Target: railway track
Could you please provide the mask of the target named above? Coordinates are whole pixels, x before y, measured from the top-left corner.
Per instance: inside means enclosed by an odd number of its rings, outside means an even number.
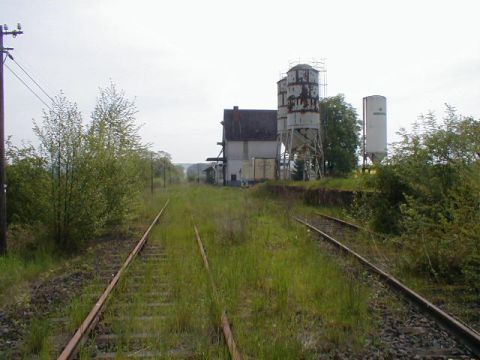
[[[188,325],[188,321],[182,322],[182,305],[176,303],[176,286],[169,275],[171,271],[171,255],[164,245],[161,238],[150,234],[168,205],[168,200],[139,242],[136,245],[118,271],[114,272],[111,281],[81,325],[64,349],[58,360],[74,359],[80,357],[104,359],[130,358],[134,359],[147,358],[193,358],[206,355],[198,353],[195,330]],[[224,310],[219,321],[230,356],[234,360],[241,360],[242,358],[234,340],[226,312]],[[210,283],[213,297],[218,301],[219,296],[209,269],[208,260],[198,230],[194,225],[195,234],[199,249],[203,259]],[[180,284],[185,287],[190,284]]]
[[[114,290],[117,286],[122,276],[136,257],[137,257],[144,247],[153,228],[157,223],[164,212],[168,204],[168,199],[164,206],[157,215],[145,233],[127,257],[125,261],[114,275],[112,279],[87,316],[63,350],[58,358],[60,360],[71,359],[78,355],[81,346],[86,343],[91,332],[98,324],[107,303]],[[106,333],[99,337],[99,342],[107,339],[114,340],[116,344],[120,344],[121,340],[120,334]],[[101,358],[111,358],[113,353],[102,351],[103,348],[100,342],[98,347],[92,357]],[[150,250],[155,248],[149,245]],[[139,353],[139,355],[144,355],[144,353]],[[121,321],[120,316],[117,320]],[[105,326],[102,323],[100,327]]]
[[[220,347],[228,350],[220,350],[218,358],[241,359],[241,355],[233,338],[232,331],[226,311],[222,309],[217,288],[210,273],[207,255],[198,230],[192,221],[194,233],[171,216],[163,217],[162,225],[153,229],[165,210],[166,204],[118,272],[108,269],[113,279],[92,310],[58,359],[72,359],[78,357],[103,359],[124,358],[210,358],[199,346],[199,329],[205,335],[223,337]],[[374,358],[376,349],[380,349],[377,355],[395,358],[450,358],[469,359],[479,351],[475,339],[465,339],[465,334],[454,333],[457,338],[461,338],[468,348],[463,347],[433,321],[424,317],[419,305],[404,305],[400,315],[391,316],[391,303],[385,300],[389,296],[378,280],[376,275],[369,275],[368,279],[378,283],[373,286],[374,297],[377,304],[372,316],[380,316],[382,323],[378,333],[379,343],[367,341],[368,353]],[[198,329],[184,321],[183,305],[177,302],[180,287],[188,290],[192,283],[185,283],[185,279],[175,283],[172,266],[182,266],[182,253],[186,248],[181,247],[172,252],[172,240],[166,243],[164,237],[172,228],[165,233],[157,231],[173,224],[178,229],[184,229],[182,235],[188,248],[197,252],[191,259],[201,255],[206,272],[204,284],[217,306],[214,320]],[[351,224],[345,225],[331,218],[325,220],[323,227],[328,227],[328,232],[341,234],[348,225],[348,236],[353,236],[359,230]],[[334,242],[331,235],[302,219],[296,218],[321,236]],[[209,317],[206,307],[196,307],[197,317]],[[176,212],[188,216],[191,212],[188,207]],[[202,272],[201,264],[197,264],[196,272]],[[336,243],[337,249],[348,250]],[[170,239],[179,239],[176,232]],[[198,249],[192,248],[196,239]],[[449,331],[453,331],[442,323]]]
[[[304,225],[336,248],[349,256],[354,258],[362,264],[378,277],[383,282],[414,304],[416,308],[426,313],[464,345],[476,356],[480,356],[480,334],[470,327],[446,312],[442,310],[426,299],[405,285],[397,279],[374,264],[335,238],[335,236],[346,232],[345,236],[351,238],[355,233],[369,231],[355,225],[333,217],[317,214],[320,218],[317,220],[315,225],[299,217],[294,217],[295,220]],[[428,349],[424,355],[433,357],[443,355],[448,356],[448,349],[442,354],[435,354],[434,350],[432,354],[428,354]],[[417,316],[415,309],[410,309],[412,318]],[[413,320],[413,328],[419,328],[424,329],[425,325],[417,326]],[[458,356],[457,349],[453,349],[453,354]],[[370,233],[373,237],[378,235]],[[433,330],[437,332],[438,328]]]

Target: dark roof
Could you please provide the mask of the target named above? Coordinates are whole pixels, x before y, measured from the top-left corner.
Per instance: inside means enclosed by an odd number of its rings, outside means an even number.
[[[223,121],[225,133],[225,139],[231,141],[275,141],[277,134],[277,110],[257,110],[225,109]]]
[[[318,70],[317,70],[310,65],[306,64],[299,64],[295,66],[290,69],[289,71],[300,69],[302,70],[307,69],[313,70],[318,72]]]

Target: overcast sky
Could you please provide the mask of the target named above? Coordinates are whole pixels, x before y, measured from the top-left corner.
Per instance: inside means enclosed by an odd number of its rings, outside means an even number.
[[[5,38],[5,45],[16,48],[11,54],[54,96],[62,89],[70,99],[77,102],[87,123],[100,88],[108,86],[110,79],[130,97],[136,99],[139,123],[144,124],[141,131],[144,141],[152,144],[152,149],[170,152],[175,162],[197,162],[218,154],[223,110],[237,105],[242,109],[276,109],[276,83],[291,61],[298,59],[326,59],[328,72],[328,96],[343,93],[361,116],[362,97],[375,94],[387,96],[388,113],[388,140],[392,142],[399,127],[407,127],[422,113],[433,110],[441,117],[446,102],[456,107],[460,113],[480,118],[480,4],[479,0],[353,1],[288,1],[237,0],[233,1],[61,0],[0,0],[0,22],[13,26],[20,21],[25,35]],[[32,130],[32,119],[40,120],[43,105],[5,68],[6,114],[6,132],[18,144],[21,140],[36,141]],[[8,59],[7,63],[17,74],[22,72]]]

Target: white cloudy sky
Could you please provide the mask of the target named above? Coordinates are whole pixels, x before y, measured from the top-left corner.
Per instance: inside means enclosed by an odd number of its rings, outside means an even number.
[[[233,1],[95,0],[2,0],[0,4],[0,21],[12,26],[21,21],[25,34],[14,39],[6,38],[6,45],[15,47],[14,55],[53,96],[62,89],[69,98],[77,102],[87,122],[100,87],[106,87],[111,79],[131,97],[136,97],[143,140],[152,144],[152,149],[170,151],[175,162],[196,162],[218,154],[223,109],[237,105],[242,108],[276,109],[276,85],[280,72],[286,71],[290,61],[297,59],[326,58],[328,70],[328,95],[342,93],[361,115],[361,97],[374,94],[386,95],[388,103],[388,140],[394,140],[396,130],[414,121],[419,114],[432,110],[441,116],[445,102],[456,106],[460,113],[480,118],[480,4],[478,0],[354,1],[340,0],[288,1],[237,0]],[[40,119],[43,105],[6,70],[6,132],[18,143],[22,140],[34,141],[31,118]],[[20,74],[17,66],[7,60],[7,64]]]

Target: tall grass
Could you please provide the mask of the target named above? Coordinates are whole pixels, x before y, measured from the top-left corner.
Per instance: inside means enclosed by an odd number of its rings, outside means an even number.
[[[370,175],[356,172],[347,177],[325,177],[321,179],[306,182],[304,181],[295,181],[287,180],[273,181],[269,181],[270,184],[275,185],[275,184],[284,185],[304,187],[309,189],[320,188],[343,190],[350,190],[355,191],[366,190],[370,189],[371,186],[367,180],[369,179]]]
[[[20,255],[12,254],[0,257],[0,304],[15,302],[21,302],[23,297],[28,297],[24,290],[28,283],[28,282],[38,278],[39,275],[55,266],[59,261],[52,256],[42,252],[26,259]]]
[[[325,347],[352,346],[359,351],[369,327],[367,308],[368,291],[345,274],[334,261],[319,251],[308,231],[291,221],[289,216],[294,210],[284,208],[273,202],[252,196],[247,192],[227,188],[217,189],[201,187],[191,189],[189,195],[195,220],[198,224],[208,252],[210,263],[221,292],[223,301],[231,316],[240,348],[249,356],[261,358],[314,358]]]
[[[47,319],[38,318],[40,319],[34,319],[30,325],[30,330],[27,335],[24,342],[24,351],[26,355],[25,359],[28,358],[28,354],[34,354],[38,356],[42,359],[48,359],[49,357],[50,346],[48,337],[50,334],[50,324]]]

